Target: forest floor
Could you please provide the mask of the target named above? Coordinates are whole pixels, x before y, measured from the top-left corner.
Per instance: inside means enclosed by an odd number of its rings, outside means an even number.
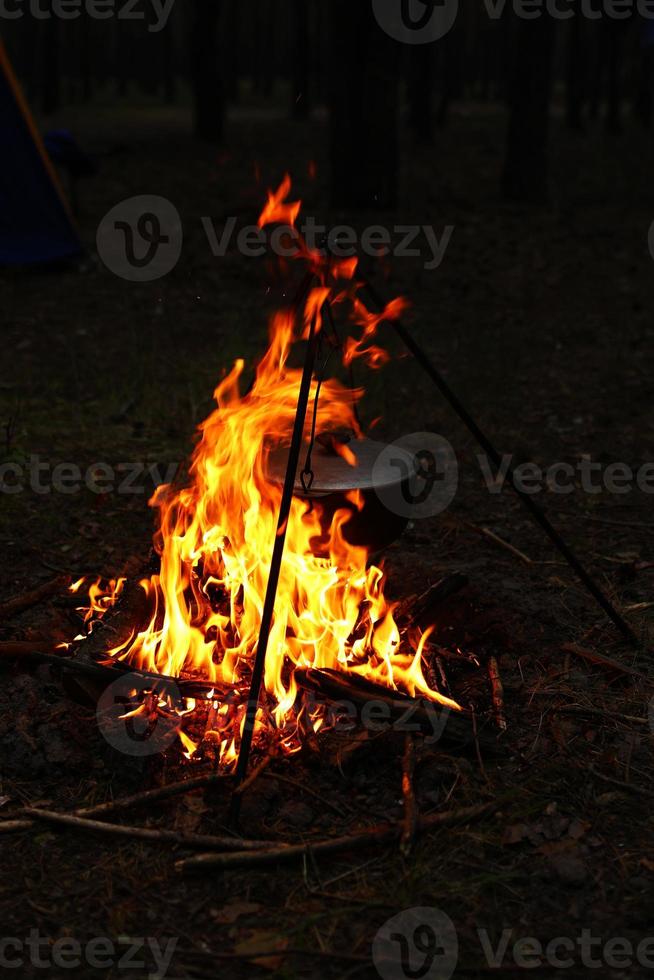
[[[401,599],[458,570],[470,579],[467,602],[497,624],[491,639],[504,684],[507,727],[488,759],[419,744],[416,789],[421,814],[500,800],[499,808],[474,822],[424,834],[409,857],[387,843],[279,867],[181,874],[174,868],[181,849],[42,825],[0,837],[0,908],[3,937],[109,938],[125,952],[131,937],[177,940],[168,977],[377,977],[372,940],[390,917],[415,906],[436,909],[450,918],[458,935],[458,976],[481,977],[493,972],[483,943],[496,949],[509,929],[500,976],[522,972],[520,937],[572,942],[567,976],[594,974],[612,978],[644,976],[654,962],[654,940],[638,957],[614,939],[636,946],[653,935],[650,913],[654,896],[651,642],[654,623],[654,523],[650,492],[590,492],[541,493],[551,516],[643,639],[640,652],[628,648],[508,490],[489,493],[473,440],[411,361],[395,358],[378,375],[365,377],[364,422],[382,415],[376,437],[392,439],[409,432],[440,432],[456,447],[460,489],[446,513],[412,525],[385,555],[389,594]],[[301,127],[271,114],[234,113],[224,151],[198,146],[187,135],[187,116],[178,110],[72,110],[56,121],[73,129],[83,146],[100,155],[100,174],[80,185],[80,228],[92,255],[75,270],[0,274],[0,300],[5,324],[0,383],[1,462],[42,462],[42,488],[2,495],[0,602],[57,574],[116,576],[135,555],[147,557],[152,536],[151,475],[129,493],[48,492],[48,473],[57,463],[167,466],[187,459],[197,425],[211,410],[214,384],[238,355],[252,361],[264,348],[268,317],[285,290],[265,259],[212,255],[200,218],[253,224],[265,193],[289,169],[307,212],[334,224],[352,219],[327,210],[327,130],[320,117]],[[356,226],[416,224],[455,228],[441,266],[426,271],[425,256],[390,259],[385,290],[411,299],[410,327],[502,450],[543,467],[590,458],[602,467],[624,462],[635,471],[654,460],[654,275],[647,234],[654,215],[651,136],[629,122],[618,138],[597,127],[571,135],[555,120],[552,137],[553,204],[530,210],[502,202],[498,193],[505,119],[482,105],[456,112],[430,149],[404,142],[402,206],[395,215],[357,215]],[[70,700],[50,670],[7,659],[0,666],[0,818],[13,820],[25,804],[71,811],[181,777],[178,757],[135,759],[115,753],[102,738],[93,713]],[[402,736],[391,733],[365,742],[343,760],[297,757],[276,764],[245,793],[243,820],[247,834],[291,841],[327,837],[402,816]],[[161,194],[175,204],[185,225],[182,258],[172,273],[151,284],[130,283],[114,276],[93,254],[97,224],[115,203],[137,194]],[[226,799],[198,791],[121,815],[122,822],[220,834]],[[76,631],[66,612],[47,602],[0,625],[0,640],[31,640]],[[150,966],[52,967],[49,976],[145,976],[156,971]],[[611,657],[639,673],[596,667],[571,651],[571,643]],[[449,977],[452,935],[441,934],[445,960],[420,976]],[[555,948],[536,975],[557,976]],[[485,527],[523,554],[526,561],[479,531]],[[406,917],[395,926],[412,944],[414,927]],[[407,977],[398,957],[382,976]],[[25,978],[44,973],[22,953]],[[589,954],[581,938],[590,931],[597,939]]]

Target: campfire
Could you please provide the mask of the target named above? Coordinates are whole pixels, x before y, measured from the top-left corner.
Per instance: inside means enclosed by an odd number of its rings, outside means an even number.
[[[356,407],[364,392],[324,373],[326,368],[347,369],[357,358],[373,369],[389,360],[375,338],[378,325],[406,305],[396,298],[383,313],[372,313],[361,299],[356,259],[338,260],[307,248],[297,231],[293,234],[307,278],[295,306],[275,312],[270,321],[269,344],[249,384],[246,363],[239,359],[218,384],[214,394],[217,406],[200,427],[185,486],[160,486],[152,499],[158,525],[154,541],[159,570],[138,582],[146,609],[145,623],[132,629],[126,639],[95,656],[104,662],[179,682],[175,696],[162,687],[154,701],[135,691],[138,703],[128,709],[135,715],[156,711],[177,715],[179,736],[188,756],[211,749],[222,768],[232,768],[238,755],[269,578],[283,492],[281,473],[288,457],[303,371],[293,365],[296,348],[305,346],[313,331],[319,352],[308,395],[309,408],[302,432],[301,469],[285,527],[285,545],[269,635],[262,689],[254,724],[253,743],[286,755],[299,749],[307,733],[318,733],[328,722],[324,706],[302,695],[319,677],[368,683],[391,696],[419,698],[455,712],[461,709],[426,665],[425,652],[434,628],[398,628],[397,605],[386,598],[384,571],[350,529],[365,523],[368,504],[360,477],[372,445],[362,434]],[[295,228],[301,203],[288,203],[292,185],[287,177],[276,192],[271,192],[258,222],[261,227],[275,222]],[[92,585],[85,617],[89,628],[115,604],[125,580]],[[341,472],[341,496],[326,492],[317,472],[321,460]],[[348,327],[342,342],[335,327],[336,318]],[[191,684],[197,697],[184,697]]]

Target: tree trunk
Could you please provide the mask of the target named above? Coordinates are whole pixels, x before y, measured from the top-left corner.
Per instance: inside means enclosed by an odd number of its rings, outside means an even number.
[[[608,100],[606,126],[609,132],[618,133],[622,130],[621,117],[621,75],[622,45],[625,21],[607,21],[605,25],[608,79]]]
[[[275,55],[277,8],[276,0],[256,0],[253,29],[254,33],[254,57],[253,86],[255,91],[268,98],[273,94],[275,79]]]
[[[222,0],[193,0],[193,22],[191,36],[191,68],[194,97],[194,128],[196,137],[215,143],[221,142],[224,134],[224,122],[225,110],[221,58],[220,29]]]
[[[161,54],[163,93],[165,103],[169,105],[174,104],[176,95],[176,69],[175,46],[175,38],[173,25],[170,21],[164,28],[162,32],[162,50]]]
[[[398,117],[399,45],[379,27],[369,3],[353,3],[349,0],[330,0],[331,19],[332,55],[329,70],[331,78],[331,147],[332,197],[334,206],[349,209],[368,208],[377,210],[396,206],[398,193]]]
[[[240,96],[239,85],[242,51],[242,41],[240,33],[240,25],[242,12],[241,7],[242,0],[227,0],[223,17],[224,27],[224,35],[226,42],[223,46],[225,71],[225,97],[233,104],[238,103]]]
[[[433,137],[433,98],[435,53],[434,46],[430,44],[417,45],[411,52],[409,63],[408,92],[410,106],[409,113],[409,120],[411,128],[418,143],[425,145],[431,144]]]
[[[504,197],[515,200],[542,203],[548,200],[548,151],[549,109],[552,79],[552,67],[556,21],[544,11],[541,16],[532,20],[519,19],[515,27],[509,99],[510,113],[505,165],[502,182]]]
[[[292,7],[292,74],[291,97],[291,111],[293,118],[301,120],[308,117],[310,110],[309,79],[310,67],[309,24],[309,0],[293,0]]]
[[[49,115],[57,111],[61,102],[60,60],[59,56],[60,36],[60,20],[52,9],[52,1],[49,5],[50,18],[43,21],[43,31],[42,35],[43,47],[42,94],[41,105],[44,115]]]
[[[580,132],[583,128],[582,108],[583,104],[585,73],[585,53],[582,35],[582,21],[578,0],[575,0],[574,7],[575,16],[571,19],[569,28],[567,62],[566,93],[566,117],[568,128]]]
[[[86,16],[80,19],[80,64],[81,98],[84,103],[89,102],[93,97],[92,45],[92,41],[91,32],[89,28],[89,20]]]
[[[125,98],[128,93],[131,78],[130,67],[132,61],[130,25],[115,18],[114,23],[114,57],[117,92],[118,98]]]

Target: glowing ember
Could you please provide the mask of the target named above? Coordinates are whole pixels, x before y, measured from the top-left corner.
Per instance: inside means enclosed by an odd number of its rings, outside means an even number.
[[[298,235],[300,257],[315,278],[302,312],[281,309],[272,317],[269,346],[250,388],[243,392],[244,361],[239,360],[214,391],[217,407],[200,427],[200,437],[190,465],[190,484],[183,489],[159,487],[150,503],[159,511],[159,528],[154,542],[161,559],[160,573],[140,582],[152,607],[148,626],[110,654],[142,669],[171,676],[200,677],[216,685],[208,699],[209,717],[207,728],[224,766],[236,757],[244,715],[243,699],[229,694],[247,691],[257,642],[282,490],[269,476],[269,455],[289,444],[302,370],[288,365],[293,346],[302,340],[314,315],[321,330],[324,305],[328,302],[351,322],[351,334],[340,353],[344,364],[361,357],[372,368],[387,361],[387,353],[374,344],[376,328],[385,316],[370,313],[357,295],[356,260],[334,260],[308,250]],[[352,511],[338,509],[331,520],[328,548],[315,555],[311,540],[322,536],[319,507],[296,497],[292,506],[268,652],[262,698],[254,739],[276,740],[282,752],[293,752],[300,746],[295,668],[317,667],[355,673],[379,684],[456,708],[456,704],[428,687],[420,660],[429,630],[414,649],[402,649],[391,603],[384,598],[382,570],[368,563],[367,550],[347,543],[342,530]],[[321,386],[316,435],[346,428],[361,436],[353,406],[363,392],[350,390],[335,379],[325,379]],[[259,223],[295,224],[301,203],[289,203],[290,181],[287,177],[276,192],[270,193]],[[118,582],[103,592],[96,583],[89,619],[115,597]],[[385,314],[399,314],[405,303],[395,299]],[[315,731],[322,725],[320,707],[310,717]],[[188,755],[195,746],[187,734],[179,732]],[[314,379],[310,405],[317,393]]]

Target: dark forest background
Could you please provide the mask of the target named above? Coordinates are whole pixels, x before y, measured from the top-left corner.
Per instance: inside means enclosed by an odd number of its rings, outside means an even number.
[[[396,122],[403,107],[416,141],[429,145],[439,128],[447,126],[453,106],[472,100],[511,107],[502,191],[510,198],[541,201],[547,194],[547,149],[548,107],[555,92],[571,130],[601,125],[617,135],[623,126],[651,124],[654,92],[654,24],[635,13],[623,19],[582,17],[575,0],[568,5],[578,15],[561,22],[546,14],[533,20],[519,19],[507,3],[499,20],[491,19],[482,3],[462,4],[454,28],[437,43],[405,46],[389,38],[376,24],[371,4],[329,0],[187,0],[174,6],[164,29],[152,32],[157,17],[147,3],[136,8],[146,21],[95,20],[83,15],[72,21],[26,17],[6,24],[5,34],[10,54],[32,104],[46,118],[66,106],[87,103],[124,104],[144,101],[193,106],[195,133],[203,139],[229,143],[226,118],[230,107],[287,101],[289,116],[299,120],[330,109],[333,204],[350,208],[395,206],[397,200],[399,151]]]

